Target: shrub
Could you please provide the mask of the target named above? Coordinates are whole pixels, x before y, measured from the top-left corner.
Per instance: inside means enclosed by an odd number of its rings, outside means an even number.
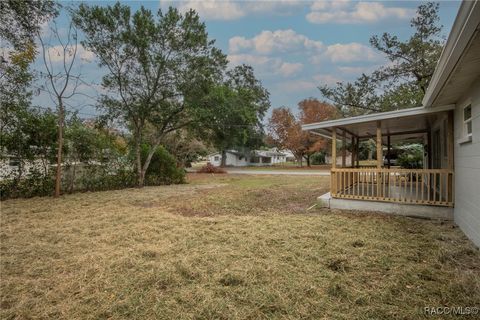
[[[213,166],[210,162],[204,166],[197,170],[197,173],[216,173],[223,174],[227,173],[224,169],[217,167]]]
[[[88,191],[100,191],[120,189],[135,187],[136,185],[136,176],[132,169],[124,168],[118,168],[114,173],[110,172],[106,166],[92,165],[87,167],[79,180],[79,185],[76,186],[75,190]]]
[[[23,178],[19,179],[16,177],[7,177],[1,180],[0,181],[0,199],[3,200],[10,198],[17,198],[21,197],[28,198],[38,196],[45,196],[50,195],[53,193],[55,181],[53,175],[46,175],[37,170],[32,170]]]
[[[399,165],[403,168],[408,169],[421,169],[423,166],[423,146],[418,144],[414,144],[403,147],[404,152],[399,155],[398,160]]]
[[[315,152],[311,157],[311,164],[316,165],[325,164],[325,153],[323,152]]]
[[[164,147],[160,146],[155,152],[152,157],[150,164],[146,172],[145,179],[145,185],[153,185],[176,184],[185,183],[185,171],[181,168],[177,167],[177,163],[175,159]],[[142,156],[144,160],[148,153],[148,146],[143,145],[142,150]]]

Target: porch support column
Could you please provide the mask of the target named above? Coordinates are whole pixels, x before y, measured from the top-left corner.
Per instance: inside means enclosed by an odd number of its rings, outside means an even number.
[[[343,130],[342,135],[342,168],[345,168],[346,166],[346,132],[347,131]]]
[[[447,149],[448,165],[448,169],[453,170],[454,168],[454,140],[453,136],[454,134],[453,115],[453,111],[449,111],[448,115],[447,126]]]
[[[361,138],[357,137],[356,148],[356,167],[359,167],[359,149],[360,139]]]
[[[387,153],[388,157],[387,162],[388,160],[388,169],[390,169],[391,165],[390,161],[391,155],[391,144],[390,135],[388,135],[387,138]]]
[[[376,140],[377,161],[377,167],[379,170],[382,166],[382,142],[381,125],[381,121],[377,121]]]
[[[449,111],[448,113],[447,126],[446,131],[447,129],[447,151],[448,165],[448,169],[454,172],[454,126],[453,119],[454,121],[453,111]],[[448,198],[450,198],[445,200],[449,201],[451,199],[451,202],[454,203],[454,183],[455,179],[454,177],[454,173],[450,174],[452,175],[448,174],[447,182]]]
[[[336,136],[336,131],[335,127],[332,131],[332,150],[331,154],[332,162],[331,166],[332,168],[336,168],[336,156],[337,158],[336,149],[337,149],[336,144],[337,139]]]
[[[336,141],[337,143],[336,128],[332,128],[332,146],[331,157],[332,161],[331,168],[334,169],[336,168],[336,161],[337,155],[336,150],[337,148]],[[331,191],[330,191],[332,196],[336,195],[336,185],[337,187],[336,173],[335,171],[331,171],[331,185],[330,187]]]
[[[431,134],[431,130],[428,130],[427,135],[427,152],[428,160],[427,167],[428,169],[432,169],[433,165],[432,158],[432,149],[431,145],[432,143]]]
[[[382,142],[381,125],[381,121],[377,121],[376,140],[377,161],[377,169],[381,169],[382,163]],[[381,174],[378,170],[376,176],[376,185],[377,189],[376,194],[377,197],[380,197],[381,187],[381,183],[382,177],[381,179]]]
[[[354,166],[355,159],[356,155],[355,150],[355,136],[352,135],[351,138],[351,160],[350,167],[353,168]]]

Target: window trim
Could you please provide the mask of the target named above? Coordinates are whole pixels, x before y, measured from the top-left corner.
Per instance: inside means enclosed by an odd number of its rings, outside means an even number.
[[[465,116],[465,109],[469,107],[472,109],[472,102],[471,98],[467,98],[465,102],[460,105],[461,107],[461,120],[459,121],[461,126],[458,131],[460,131],[460,136],[458,140],[457,138],[457,143],[461,145],[469,143],[471,143],[473,139],[473,126],[472,129],[472,133],[468,134],[467,131],[468,133],[467,123],[469,122],[473,124],[472,119],[473,121],[473,116],[472,112],[469,120],[468,118],[466,122],[464,118]]]
[[[463,137],[468,138],[468,137],[472,137],[473,130],[469,134],[468,129],[468,125],[469,123],[471,128],[472,126],[472,104],[470,103],[464,107],[462,108],[463,114],[462,112],[463,132]],[[465,110],[468,108],[470,108],[470,117],[467,119],[465,119]]]

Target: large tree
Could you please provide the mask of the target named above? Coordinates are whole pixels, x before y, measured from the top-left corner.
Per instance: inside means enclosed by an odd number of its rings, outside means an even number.
[[[55,2],[46,0],[33,1],[21,0],[0,1],[0,40],[1,44],[0,53],[0,145],[1,157],[5,153],[15,157],[18,164],[17,180],[23,178],[23,169],[25,162],[40,159],[42,160],[44,173],[48,171],[48,165],[53,158],[55,137],[55,115],[48,111],[42,112],[31,106],[31,90],[30,86],[35,75],[30,67],[36,56],[36,50],[35,41],[42,24],[58,14],[58,6]]]
[[[0,39],[1,43],[0,54],[0,101],[2,105],[2,126],[4,121],[13,120],[12,114],[15,109],[24,108],[30,104],[30,99],[31,93],[28,87],[33,79],[33,75],[29,67],[35,58],[36,52],[35,43],[35,39],[42,24],[58,14],[58,6],[52,1],[47,1],[7,0],[5,1],[0,1]]]
[[[310,98],[300,101],[298,104],[300,110],[299,121],[302,125],[335,119],[337,116],[337,112],[335,107],[325,102],[322,102],[314,98]],[[328,141],[324,138],[306,132],[306,136],[304,139],[305,146],[306,148],[304,157],[306,158],[307,166],[310,166],[310,157],[317,152],[325,150],[328,145]]]
[[[212,106],[211,110],[211,114],[206,114],[208,118],[204,120],[205,125],[203,129],[206,140],[210,141],[215,148],[221,152],[222,158],[221,162],[222,166],[226,166],[226,151],[231,148],[247,151],[258,146],[262,143],[263,133],[262,119],[270,106],[269,93],[256,78],[252,67],[245,65],[240,65],[227,72],[224,81],[212,91],[206,102]]]
[[[89,6],[82,3],[74,14],[74,22],[84,31],[86,39],[82,43],[97,55],[101,66],[109,71],[103,78],[103,86],[109,94],[104,95],[99,105],[111,117],[122,121],[132,132],[139,186],[143,186],[145,175],[153,155],[165,136],[169,133],[191,124],[201,117],[207,106],[198,102],[209,92],[213,84],[218,82],[222,72],[226,65],[226,57],[214,46],[214,42],[208,39],[205,24],[201,22],[198,15],[192,10],[182,14],[176,9],[171,7],[164,13],[160,10],[155,14],[143,7],[132,14],[130,7],[118,3],[112,6]],[[141,145],[147,143],[150,147],[146,157],[141,157]]]
[[[268,141],[279,148],[291,151],[301,165],[304,157],[307,161],[307,165],[310,166],[310,156],[313,154],[326,148],[327,144],[326,140],[312,135],[301,128],[302,124],[317,122],[333,119],[336,117],[336,109],[331,105],[313,98],[309,98],[301,101],[299,104],[300,114],[296,117],[289,108],[284,107],[273,109],[271,118],[269,119],[268,128],[269,130]]]
[[[415,17],[411,20],[410,24],[414,31],[411,37],[406,40],[402,40],[397,36],[387,33],[380,36],[376,35],[371,37],[370,44],[377,50],[385,55],[390,62],[369,75],[363,74],[355,82],[339,83],[333,87],[322,84],[319,88],[324,97],[332,101],[343,115],[350,116],[367,113],[393,110],[411,107],[420,106],[424,95],[434,71],[441,52],[444,41],[441,34],[442,27],[439,23],[438,3],[429,2],[419,6]]]
[[[60,196],[61,188],[64,140],[64,133],[66,106],[67,101],[74,96],[78,94],[77,90],[81,82],[81,77],[79,73],[75,73],[73,67],[78,61],[77,52],[78,48],[77,31],[71,22],[66,33],[63,37],[55,24],[50,30],[50,38],[55,38],[54,43],[46,42],[45,38],[40,31],[36,31],[41,47],[41,54],[44,66],[43,70],[40,74],[45,78],[45,85],[41,87],[50,97],[55,106],[57,114],[57,124],[58,128],[56,169],[55,188],[54,197]],[[57,67],[53,62],[52,55],[63,58]]]

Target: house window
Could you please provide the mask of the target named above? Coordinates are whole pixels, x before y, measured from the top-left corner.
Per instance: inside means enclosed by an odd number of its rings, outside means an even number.
[[[18,158],[10,157],[9,160],[9,166],[18,167],[20,164],[20,162]]]
[[[469,137],[473,136],[472,135],[472,116],[471,103],[470,105],[466,106],[463,111],[464,132],[464,136]]]
[[[219,156],[215,156],[214,159],[214,161],[219,161],[220,157],[219,159]]]

